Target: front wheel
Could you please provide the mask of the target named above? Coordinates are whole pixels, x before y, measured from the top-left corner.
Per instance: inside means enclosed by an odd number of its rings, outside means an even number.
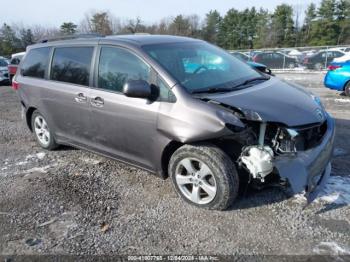
[[[350,96],[350,81],[348,82],[347,83],[344,89],[344,92],[346,96]]]
[[[37,110],[33,112],[32,116],[32,120],[31,124],[33,132],[37,141],[41,147],[48,150],[52,150],[58,147],[57,143],[56,143],[51,130],[50,129],[44,116]]]
[[[223,210],[229,207],[238,195],[239,182],[239,178],[233,162],[222,150],[215,146],[206,144],[200,145],[185,145],[179,148],[173,155],[170,160],[169,167],[169,173],[172,179],[173,184],[176,191],[185,201],[198,207],[216,210]]]

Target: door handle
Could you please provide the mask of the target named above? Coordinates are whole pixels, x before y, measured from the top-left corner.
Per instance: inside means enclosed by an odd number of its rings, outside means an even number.
[[[76,97],[74,98],[76,102],[81,103],[86,103],[87,101],[87,97],[82,93],[78,93]]]
[[[94,97],[96,98],[91,99],[91,105],[97,107],[103,107],[104,103],[104,102],[103,98],[99,97]]]

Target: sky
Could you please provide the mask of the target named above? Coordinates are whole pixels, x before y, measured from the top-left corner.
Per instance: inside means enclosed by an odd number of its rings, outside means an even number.
[[[7,0],[0,0],[1,11],[0,18],[0,23],[21,23],[25,25],[33,25],[40,24],[48,26],[59,26],[64,22],[71,21],[78,24],[83,18],[85,13],[95,10],[110,11],[114,16],[126,19],[140,17],[143,22],[147,24],[157,21],[164,17],[171,16],[175,16],[179,14],[197,14],[203,18],[208,11],[212,9],[216,9],[223,15],[231,8],[235,8],[239,10],[255,6],[257,8],[263,7],[273,11],[276,5],[286,3],[300,8],[303,12],[307,5],[313,2],[318,4],[321,0],[266,0],[262,1],[256,0],[55,0],[15,0],[15,6]]]

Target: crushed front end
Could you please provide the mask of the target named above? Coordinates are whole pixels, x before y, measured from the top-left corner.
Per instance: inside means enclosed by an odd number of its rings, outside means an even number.
[[[256,122],[250,125],[256,125],[255,129],[257,134],[257,139],[255,144],[247,145],[243,147],[242,152],[238,160],[239,165],[247,170],[252,178],[261,182],[265,182],[265,178],[273,174],[277,174],[283,182],[288,182],[294,193],[306,192],[306,196],[309,203],[314,200],[330,175],[331,169],[331,162],[335,132],[335,124],[333,119],[328,113],[324,112],[324,121],[319,123],[290,128],[279,124],[273,123]]]

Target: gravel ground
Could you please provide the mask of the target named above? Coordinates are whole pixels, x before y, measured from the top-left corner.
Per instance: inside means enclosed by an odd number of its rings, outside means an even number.
[[[288,199],[283,191],[277,188],[268,188],[258,192],[250,188],[246,194],[241,196],[230,210],[222,212],[201,210],[184,203],[174,192],[170,179],[164,181],[142,170],[87,152],[66,147],[50,152],[42,150],[35,142],[33,137],[21,121],[20,105],[15,93],[7,86],[0,86],[0,255],[23,254],[204,254],[266,254],[280,255],[297,254],[301,255],[322,254],[341,255],[350,254],[350,139],[350,99],[324,88],[322,82],[323,74],[281,73],[279,77],[302,84],[308,89],[321,96],[325,105],[337,120],[336,148],[333,161],[332,179],[320,198],[305,209],[305,200],[301,195]]]

